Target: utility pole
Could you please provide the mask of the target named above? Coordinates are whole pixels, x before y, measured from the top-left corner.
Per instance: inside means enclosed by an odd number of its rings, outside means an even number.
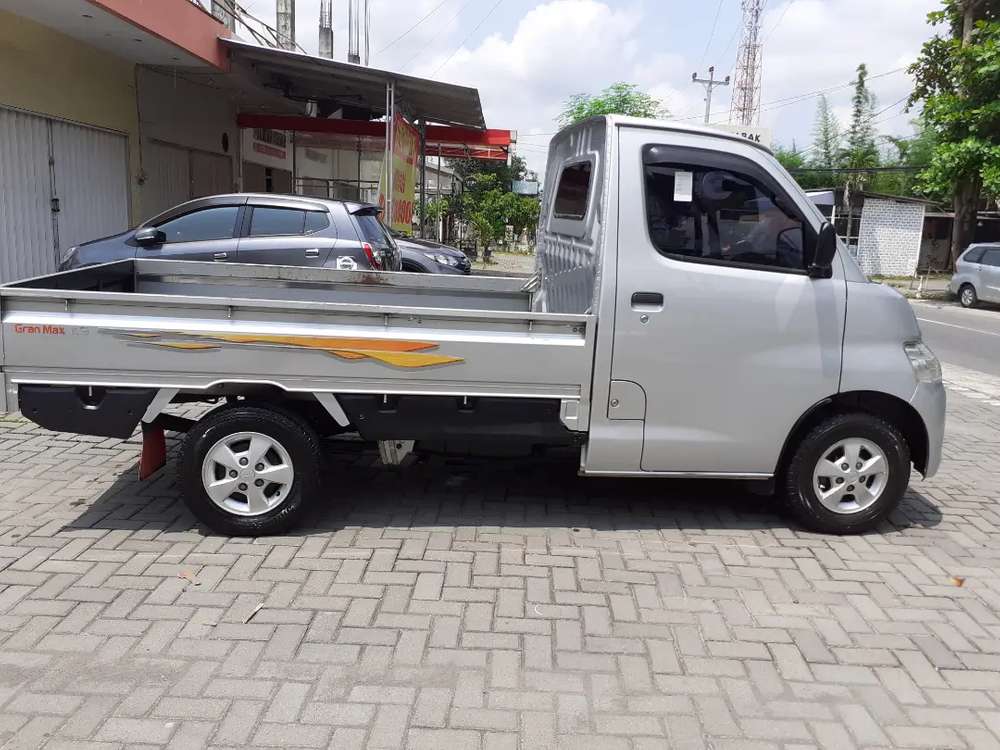
[[[703,84],[706,90],[706,98],[705,96],[706,107],[704,120],[705,124],[709,124],[710,120],[713,89],[718,86],[727,86],[731,83],[729,75],[723,80],[715,80],[714,75],[715,67],[711,66],[708,70],[710,76],[706,79],[698,78],[698,72],[692,73],[692,81],[697,84]]]

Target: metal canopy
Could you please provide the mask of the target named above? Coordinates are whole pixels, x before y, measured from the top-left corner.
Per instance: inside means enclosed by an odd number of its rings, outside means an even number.
[[[246,63],[260,85],[277,91],[287,98],[302,101],[332,101],[344,106],[364,107],[380,115],[386,114],[386,87],[394,84],[396,101],[410,119],[484,129],[485,122],[478,90],[353,64],[330,60],[290,51],[262,47],[234,39],[219,39],[228,48],[233,64]]]

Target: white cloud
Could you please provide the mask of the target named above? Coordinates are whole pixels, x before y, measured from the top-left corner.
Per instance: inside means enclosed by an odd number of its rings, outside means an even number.
[[[937,0],[796,0],[771,7],[763,19],[765,39],[761,125],[773,127],[777,137],[788,145],[794,137],[800,146],[811,142],[810,131],[816,105],[815,97],[783,108],[765,103],[773,100],[848,83],[854,78],[857,65],[864,62],[873,76],[905,67],[916,59],[922,44],[932,33],[926,22],[926,14],[940,5]],[[869,85],[878,98],[876,111],[889,107],[908,95],[913,84],[905,71],[874,79]],[[878,118],[880,130],[889,133],[910,132],[909,119],[901,103]],[[846,125],[850,115],[851,87],[843,86],[827,95],[842,124]]]
[[[527,158],[531,167],[542,173],[549,137],[531,137],[532,133],[548,134],[556,129],[555,120],[568,96],[581,92],[595,92],[617,81],[631,81],[664,101],[671,111],[688,110],[694,95],[671,84],[686,70],[681,57],[664,53],[647,57],[636,43],[643,17],[636,7],[615,9],[595,0],[556,0],[536,6],[522,17],[509,39],[495,33],[471,48],[464,47],[455,52],[446,49],[426,59],[416,73],[480,88],[488,124],[496,127],[516,129],[522,137],[518,151]]]
[[[716,3],[674,5],[667,19],[662,12],[664,0],[548,0],[523,12],[510,0],[484,21],[492,3],[427,0],[372,0],[372,66],[474,86],[480,90],[488,125],[519,131],[519,151],[541,172],[550,133],[557,129],[554,121],[567,97],[578,92],[593,93],[617,81],[630,81],[664,101],[674,117],[700,121],[704,91],[690,82],[692,72],[715,61],[720,76],[735,57],[739,4],[733,0],[725,2],[713,45],[703,54]],[[872,75],[900,68],[912,61],[931,32],[924,19],[940,0],[771,0],[763,20],[764,56],[762,125],[772,127],[779,142],[809,145],[816,98],[778,107],[771,101],[849,83],[859,62],[866,62]],[[315,52],[319,0],[297,0],[297,40],[307,51]],[[902,72],[871,81],[882,109],[907,95],[911,80]],[[347,0],[334,0],[335,57],[346,57]],[[901,104],[879,118],[882,132],[910,132]],[[835,111],[846,125],[851,89],[846,86],[828,94]],[[241,0],[252,12],[273,23],[275,0]],[[726,120],[730,90],[717,88],[713,108],[718,120]],[[394,41],[427,13],[430,17],[398,41]]]

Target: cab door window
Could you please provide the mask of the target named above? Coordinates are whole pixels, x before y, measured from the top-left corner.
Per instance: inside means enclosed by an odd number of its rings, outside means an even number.
[[[804,273],[811,260],[810,232],[787,198],[753,176],[729,169],[650,160],[647,155],[644,166],[646,214],[650,239],[660,254],[679,260],[750,267],[765,270]]]

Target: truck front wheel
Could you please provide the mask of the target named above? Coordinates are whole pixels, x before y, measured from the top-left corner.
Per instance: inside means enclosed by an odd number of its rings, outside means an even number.
[[[843,534],[858,533],[871,529],[884,519],[898,506],[908,485],[910,473],[910,455],[908,445],[898,430],[878,417],[864,413],[834,415],[814,427],[799,444],[787,466],[782,484],[787,507],[802,524],[811,530],[823,533]]]
[[[289,529],[299,520],[317,491],[320,462],[320,444],[315,432],[295,415],[277,409],[254,406],[240,406],[218,410],[205,417],[188,432],[183,448],[180,468],[185,503],[196,517],[216,532],[234,536],[255,536],[279,534]]]

